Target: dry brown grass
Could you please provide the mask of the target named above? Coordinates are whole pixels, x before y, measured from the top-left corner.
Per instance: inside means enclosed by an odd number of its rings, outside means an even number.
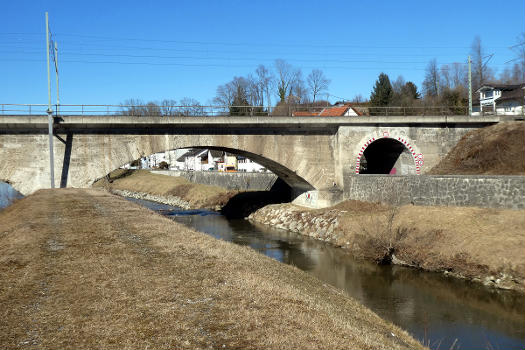
[[[468,207],[426,207],[409,205],[398,207],[375,203],[363,203],[356,201],[348,201],[331,208],[316,210],[321,216],[323,211],[336,210],[341,212],[339,228],[335,238],[335,243],[351,250],[354,255],[380,262],[392,254],[407,264],[432,271],[447,271],[471,279],[484,279],[493,275],[495,279],[506,273],[512,281],[507,281],[499,286],[525,291],[525,210],[491,209]]]
[[[472,174],[499,175],[525,175],[525,124],[522,122],[506,122],[484,128],[467,133],[440,163],[430,170],[429,174],[441,175],[452,174],[459,174],[468,175]]]
[[[232,197],[240,191],[229,190],[216,186],[198,184],[192,183],[184,178],[157,174],[153,174],[146,170],[138,170],[134,171],[119,169],[109,174],[109,181],[105,178],[96,182],[93,187],[102,187],[108,189],[126,190],[147,193],[162,196],[173,196],[178,197],[188,202],[191,208],[215,208],[224,206],[229,200]]]
[[[5,348],[219,348],[235,349],[276,348],[313,348],[394,349],[423,347],[403,331],[382,319],[353,300],[305,273],[258,254],[248,248],[233,245],[190,230],[170,220],[106,192],[93,189],[41,190],[0,212],[0,347]]]

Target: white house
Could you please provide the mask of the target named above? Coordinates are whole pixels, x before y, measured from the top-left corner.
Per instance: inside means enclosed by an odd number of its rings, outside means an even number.
[[[475,92],[479,94],[479,100],[475,99],[473,102],[473,111],[472,115],[496,114],[499,115],[523,115],[525,110],[524,107],[525,99],[525,84],[516,84],[512,85],[506,84],[485,84]]]
[[[202,159],[203,155],[207,154],[208,150],[204,149],[191,149],[185,153],[176,160],[179,162],[183,161],[183,168],[180,170],[184,170],[201,171],[202,169]]]
[[[189,149],[177,159],[176,163],[176,167],[180,170],[207,171],[214,170],[218,170],[218,164],[222,161],[224,152],[220,151],[204,149]]]
[[[237,156],[238,164],[238,171],[245,172],[262,172],[266,171],[266,168],[265,168],[261,165],[245,157],[239,156],[238,158]]]

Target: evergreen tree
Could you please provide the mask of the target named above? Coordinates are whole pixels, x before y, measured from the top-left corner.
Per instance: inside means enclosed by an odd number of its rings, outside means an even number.
[[[247,98],[247,93],[245,87],[241,85],[238,85],[237,88],[233,101],[232,106],[230,106],[230,115],[233,116],[237,116],[248,115],[249,113],[249,108],[243,106],[249,106],[249,104]]]
[[[384,107],[388,106],[391,102],[393,98],[393,89],[389,78],[387,74],[381,73],[375,83],[375,85],[370,97],[370,106]]]
[[[417,87],[414,83],[409,81],[402,87],[402,93],[403,97],[406,97],[412,99],[419,99],[421,98],[420,94],[417,89]]]

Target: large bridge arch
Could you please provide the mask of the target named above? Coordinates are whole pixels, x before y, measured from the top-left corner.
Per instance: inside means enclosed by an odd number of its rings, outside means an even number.
[[[285,166],[272,160],[258,154],[242,150],[232,148],[215,146],[203,146],[195,145],[197,146],[185,147],[183,148],[194,148],[216,150],[222,151],[237,155],[243,156],[262,165],[276,175],[298,193],[314,190],[316,189],[307,181],[296,173]]]
[[[319,135],[306,135],[299,133],[286,135],[282,133],[260,134],[250,133],[228,134],[220,132],[208,133],[197,133],[191,130],[174,130],[170,131],[153,129],[143,133],[126,132],[122,130],[109,134],[97,134],[90,131],[70,133],[56,133],[54,140],[54,158],[55,187],[88,187],[96,180],[125,164],[144,156],[168,150],[184,148],[201,148],[220,149],[245,156],[265,166],[288,184],[296,195],[303,192],[328,188],[333,183],[334,173],[333,136],[327,133]],[[0,147],[0,181],[9,182],[16,189],[26,195],[40,188],[49,188],[49,157],[46,134],[42,132],[36,135],[0,134],[0,143],[11,147]]]

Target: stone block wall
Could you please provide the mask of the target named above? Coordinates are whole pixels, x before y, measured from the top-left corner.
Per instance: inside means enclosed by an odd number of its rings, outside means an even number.
[[[373,202],[382,202],[399,205],[409,204],[435,206],[470,206],[492,208],[525,209],[525,176],[436,176],[432,175],[410,176],[366,175],[360,175],[347,175],[344,179],[344,188],[343,199],[348,200],[357,200]]]
[[[156,170],[151,173],[183,177],[191,182],[195,183],[218,186],[228,189],[241,190],[249,190],[260,191],[269,190],[275,182],[278,177],[272,173],[259,173],[237,172],[233,173],[219,172],[195,171]]]

